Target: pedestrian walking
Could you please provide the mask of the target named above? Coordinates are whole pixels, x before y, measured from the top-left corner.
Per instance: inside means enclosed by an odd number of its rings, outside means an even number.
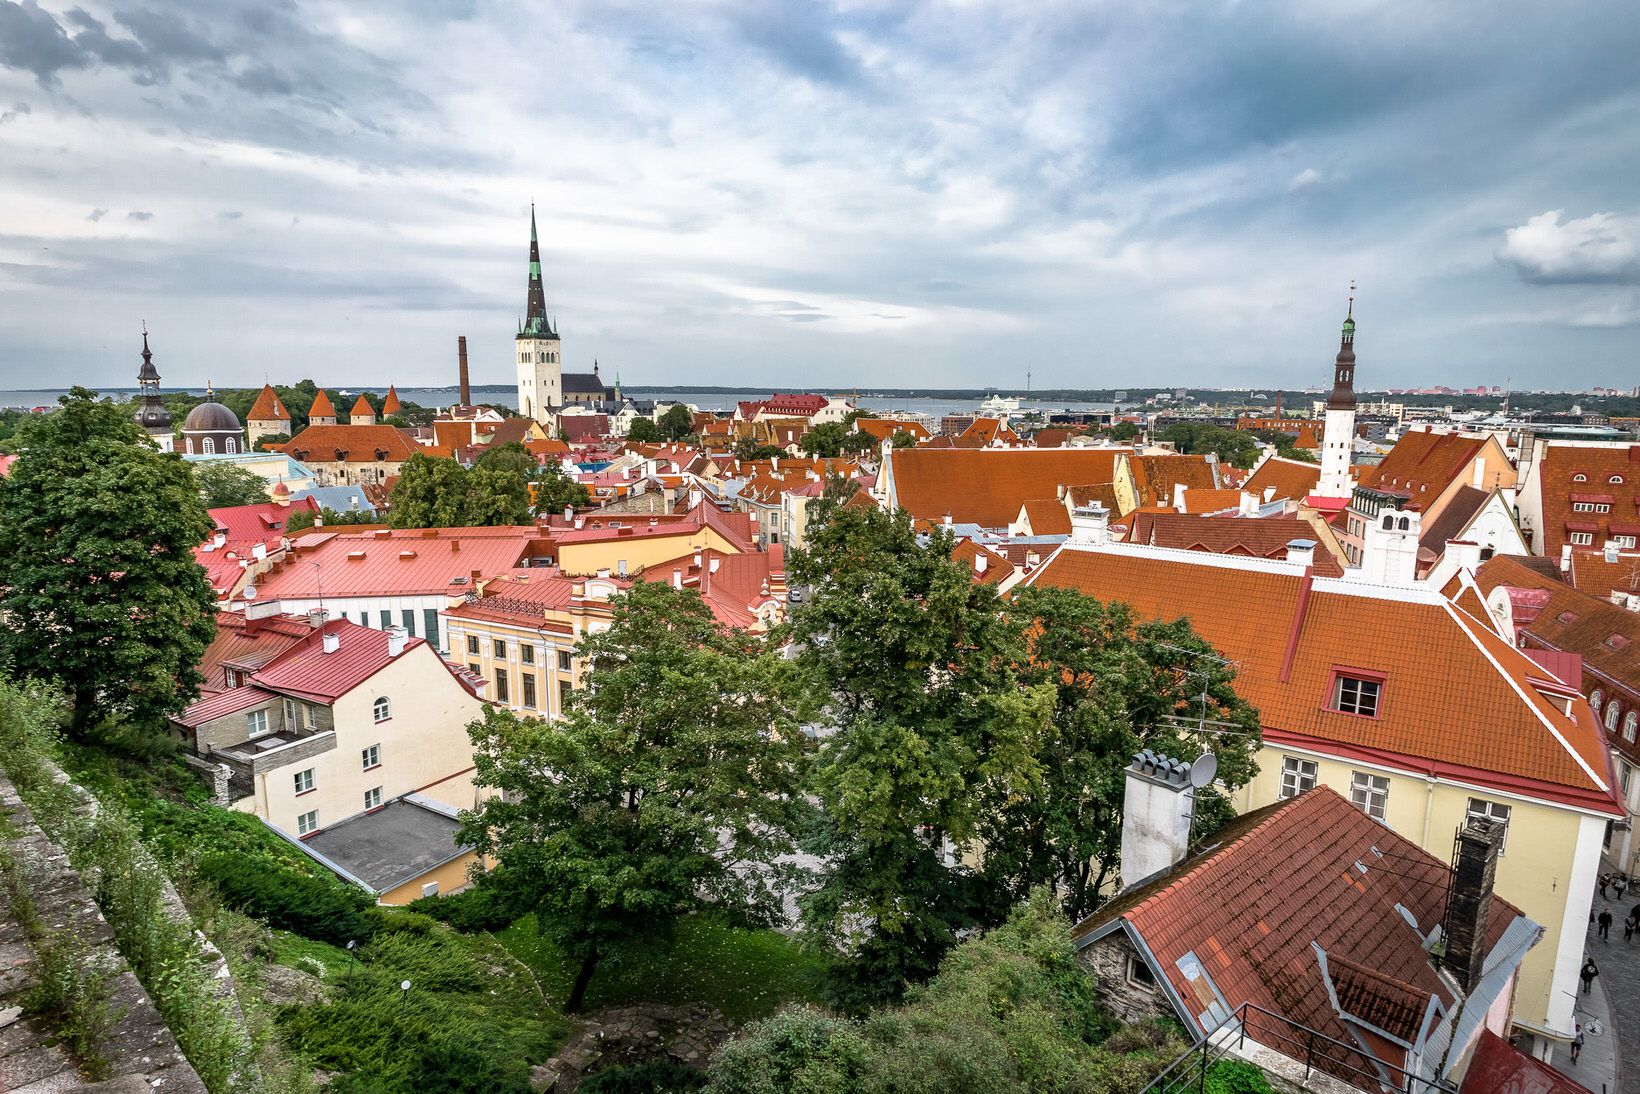
[[[1629,882],[1626,876],[1622,874],[1617,874],[1612,881],[1612,887],[1616,894],[1616,900],[1620,902],[1623,898]]]
[[[1609,943],[1609,931],[1614,919],[1612,912],[1608,908],[1602,910],[1597,918],[1598,934],[1601,939]]]
[[[1575,1031],[1573,1040],[1571,1044],[1570,1060],[1573,1065],[1577,1063],[1584,1044],[1584,1034],[1582,1024],[1579,1022],[1575,1024]]]
[[[1611,874],[1608,872],[1604,872],[1599,875],[1598,885],[1602,899],[1609,899],[1608,888],[1611,883]]]
[[[1590,956],[1586,961],[1579,974],[1583,984],[1583,994],[1590,994],[1593,980],[1600,975],[1598,967]]]

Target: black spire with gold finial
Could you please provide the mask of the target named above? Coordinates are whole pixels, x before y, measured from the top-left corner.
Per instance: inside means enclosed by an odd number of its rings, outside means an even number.
[[[1346,318],[1342,327],[1340,349],[1335,360],[1335,383],[1326,405],[1328,410],[1355,410],[1356,398],[1353,383],[1356,359],[1353,348],[1355,325],[1353,318],[1353,300],[1356,287],[1352,280]]]
[[[532,202],[526,315],[517,338],[557,338],[546,313],[546,309],[534,207]]]

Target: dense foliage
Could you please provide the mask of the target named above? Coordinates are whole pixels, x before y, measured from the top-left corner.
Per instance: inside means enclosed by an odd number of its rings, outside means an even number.
[[[801,448],[810,456],[822,458],[833,458],[874,450],[877,445],[876,438],[858,429],[851,431],[840,422],[826,422],[811,428],[800,441]]]
[[[328,507],[322,507],[318,515],[322,520],[324,526],[353,526],[377,523],[380,518],[373,511],[359,510],[340,512]],[[288,534],[315,526],[316,522],[314,513],[306,509],[294,510],[285,523],[285,529]]]
[[[533,494],[533,511],[538,519],[561,513],[566,509],[583,509],[591,505],[591,496],[587,487],[571,478],[555,460],[541,467],[531,487]]]
[[[203,504],[208,509],[256,504],[268,500],[267,483],[259,476],[236,464],[218,460],[206,460],[191,465]]]
[[[712,1094],[780,1094],[796,1090],[817,1094],[1000,1094],[1050,1092],[1108,1094],[1139,1091],[1184,1047],[1160,1029],[1135,1028],[1112,1034],[1108,1020],[1095,1001],[1092,979],[1078,966],[1066,922],[1046,895],[1020,908],[1003,926],[953,949],[931,981],[909,993],[904,1005],[858,1020],[843,1019],[812,1009],[788,1010],[752,1026],[721,1049],[711,1066]]]
[[[1161,432],[1157,439],[1174,445],[1179,452],[1187,454],[1203,454],[1212,453],[1221,461],[1243,469],[1250,468],[1256,460],[1260,451],[1259,441],[1249,432],[1225,428],[1205,422],[1176,422]]]
[[[561,721],[550,726],[491,706],[471,728],[478,783],[502,792],[464,815],[459,838],[497,860],[534,894],[533,909],[543,930],[582,965],[565,1008],[577,1010],[600,960],[612,953],[665,935],[681,915],[712,905],[767,922],[779,915],[776,859],[791,848],[787,831],[798,808],[797,738],[782,699],[783,664],[777,652],[719,626],[698,592],[643,582],[617,600],[609,629],[586,639],[579,650],[590,676]]]
[[[529,524],[531,520],[529,489],[525,478],[512,470],[478,467],[468,470],[453,459],[428,456],[418,451],[405,462],[391,496],[390,523],[393,528],[466,527]]]
[[[274,926],[338,945],[370,938],[377,924],[368,912],[374,902],[361,890],[336,885],[328,879],[320,879],[284,870],[269,870],[263,862],[237,854],[212,854],[201,859],[196,866],[197,877],[212,885],[225,902]]]
[[[674,404],[659,416],[655,423],[658,431],[663,439],[673,441],[681,440],[693,432],[693,414],[685,404]]]
[[[191,553],[211,531],[194,476],[181,457],[156,451],[123,407],[101,400],[84,388],[74,388],[56,412],[27,422],[21,438],[27,450],[0,485],[0,606],[8,624],[0,633],[0,650],[18,674],[58,682],[74,697],[74,728],[83,735],[97,719],[127,718],[146,731],[193,698],[202,680],[196,665],[214,634],[214,602],[207,579]]]

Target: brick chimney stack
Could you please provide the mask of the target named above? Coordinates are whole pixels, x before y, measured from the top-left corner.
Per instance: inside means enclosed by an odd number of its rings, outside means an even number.
[[[471,399],[466,336],[458,336],[459,384],[460,406],[473,406]]]
[[[1452,973],[1466,994],[1472,990],[1481,978],[1486,951],[1487,922],[1491,904],[1495,871],[1504,827],[1490,819],[1470,818],[1457,835],[1452,879],[1443,926],[1446,948],[1443,962]]]

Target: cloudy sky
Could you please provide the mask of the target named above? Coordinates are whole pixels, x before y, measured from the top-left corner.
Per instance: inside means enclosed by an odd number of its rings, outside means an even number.
[[[144,318],[168,384],[314,379],[329,385],[449,382],[457,334],[468,335],[478,381],[511,381],[511,335],[523,304],[529,202],[538,206],[548,294],[571,370],[598,360],[630,383],[949,386],[1041,386],[1318,384],[1327,377],[1349,279],[1358,279],[1360,380],[1366,385],[1513,383],[1518,387],[1640,384],[1640,21],[1630,0],[1535,3],[1326,2],[917,2],[767,0],[513,3],[467,0],[362,3],[297,0],[0,0],[0,387],[130,384]]]

